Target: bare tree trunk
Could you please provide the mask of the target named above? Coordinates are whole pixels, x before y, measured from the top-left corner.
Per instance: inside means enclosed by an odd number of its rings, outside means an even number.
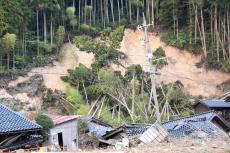
[[[8,53],[7,56],[7,69],[9,73],[10,70],[10,53]]]
[[[139,6],[137,6],[137,25],[139,22]]]
[[[78,10],[79,8],[78,13],[79,13],[78,16],[79,20],[78,18],[79,22],[78,20],[78,28],[80,31],[81,23],[81,0],[79,0],[79,4],[78,8],[79,6]]]
[[[122,16],[124,13],[124,4],[123,0],[121,0],[121,10]]]
[[[51,45],[53,45],[53,20],[52,11],[51,13],[51,17],[50,21],[51,19],[50,24],[50,35],[51,41]]]
[[[118,14],[119,24],[120,26],[120,2],[119,1],[121,0],[117,0],[118,10]]]
[[[132,87],[132,113],[135,117],[135,74],[133,71],[133,78],[132,82],[133,80]]]
[[[219,48],[219,42],[218,37],[219,33],[218,35],[218,29],[217,16],[217,7],[215,4],[215,20],[214,18],[215,22],[215,29],[216,41],[216,45],[217,59],[218,63],[220,61]]]
[[[39,11],[37,7],[36,11],[36,15],[37,25],[37,56],[39,56],[39,48],[38,44],[39,40]]]
[[[195,36],[194,41],[195,39],[195,46],[197,42],[197,25],[198,17],[197,19],[198,15],[197,12],[198,14],[197,7],[196,5],[195,7]]]
[[[44,9],[43,11],[44,25],[44,42],[47,42],[47,25],[46,12]]]
[[[132,22],[132,7],[131,0],[129,0],[129,10],[130,22]]]
[[[101,20],[102,26],[104,23],[104,18],[103,9],[103,5],[102,0],[100,0],[100,4],[101,12]]]
[[[114,17],[113,4],[113,0],[110,0],[111,10],[112,17],[113,25],[115,24]]]
[[[227,10],[227,31],[228,35],[227,33],[228,38],[228,42],[229,56],[229,60],[230,58],[230,23],[229,14],[229,10]]]
[[[155,14],[154,10],[155,4],[154,5],[155,1],[153,0],[152,1],[152,17],[153,29],[155,26]]]
[[[86,100],[88,105],[89,105],[89,103],[87,94],[84,83],[83,81],[82,83],[84,90]]]

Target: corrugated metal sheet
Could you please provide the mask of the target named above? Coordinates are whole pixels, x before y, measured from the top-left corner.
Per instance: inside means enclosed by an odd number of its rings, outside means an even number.
[[[79,117],[74,115],[72,116],[56,116],[52,117],[52,119],[54,123],[54,125],[56,125],[64,123],[69,121],[74,120],[78,118]]]
[[[146,144],[153,143],[159,143],[163,141],[168,137],[168,133],[166,129],[163,129],[165,128],[161,125],[157,123],[155,123],[142,134],[139,139],[144,143]]]

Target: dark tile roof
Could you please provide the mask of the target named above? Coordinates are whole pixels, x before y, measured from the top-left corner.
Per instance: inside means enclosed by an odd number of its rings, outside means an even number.
[[[36,131],[41,129],[41,126],[30,121],[24,117],[8,108],[1,104],[0,105],[0,134],[13,133],[29,131]]]
[[[125,124],[113,130],[106,133],[103,137],[105,139],[107,139],[116,135],[122,132],[126,133],[128,137],[131,137],[139,135],[144,133],[151,125],[145,124]]]
[[[221,122],[223,123],[225,127],[230,128],[230,125],[220,116],[219,116],[216,112],[212,111],[204,113],[195,115],[183,118],[162,123],[163,127],[168,131],[170,137],[173,138],[180,138],[190,134],[196,131],[202,131],[209,135],[214,134],[215,131],[219,130],[223,131],[211,121],[215,118],[216,118]],[[109,132],[103,136],[104,139],[108,139],[122,132],[124,132],[130,137],[135,136],[141,134],[142,134],[152,125],[144,124],[133,124],[129,125],[125,124],[118,128]]]
[[[193,106],[195,107],[200,103],[210,108],[229,108],[230,110],[230,102],[228,102],[224,100],[202,100],[200,101]]]
[[[200,131],[204,132],[209,135],[211,135],[215,133],[217,131],[222,131],[223,133],[223,130],[217,126],[217,125],[212,122],[213,119],[216,118],[224,124],[225,124],[224,119],[221,117],[216,113],[212,111],[210,112],[203,113],[201,114],[195,115],[188,117],[176,120],[174,120],[163,123],[163,125],[167,130],[169,132],[169,136],[172,138],[180,138],[190,134],[194,132],[195,131]],[[228,126],[227,124],[226,126]]]

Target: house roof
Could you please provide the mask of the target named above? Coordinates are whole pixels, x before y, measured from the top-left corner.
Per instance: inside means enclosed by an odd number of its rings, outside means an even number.
[[[0,105],[0,134],[13,133],[23,132],[28,131],[36,131],[41,130],[41,126],[37,124],[30,121],[24,117],[20,115],[20,114],[13,111],[5,106],[1,104]]]
[[[69,121],[75,120],[79,117],[74,115],[72,116],[55,116],[51,117],[53,121],[54,125],[57,125],[68,122]]]
[[[152,125],[146,124],[125,124],[121,126],[111,131],[110,131],[103,136],[104,139],[107,139],[115,135],[116,135],[121,132],[125,132],[128,136],[129,137],[131,137],[142,134]]]
[[[228,102],[224,100],[202,100],[200,101],[194,105],[195,108],[198,104],[202,104],[208,107],[209,108],[226,108],[230,109],[230,102]]]
[[[219,116],[216,112],[212,111],[204,113],[195,115],[183,118],[162,123],[163,127],[168,131],[170,137],[173,138],[178,138],[183,137],[187,135],[196,131],[202,131],[206,133],[211,135],[212,134],[216,131],[224,131],[211,121],[214,119],[218,120],[218,123],[226,129],[230,129],[230,125],[220,116]],[[146,124],[133,124],[127,125],[125,124],[118,128],[107,133],[103,136],[104,140],[112,137],[120,133],[120,132],[124,132],[130,137],[141,134],[142,134],[152,125]]]
[[[220,126],[224,126],[223,128],[227,127],[229,130],[230,126],[221,116],[219,116],[216,112],[212,111],[209,111],[211,112],[206,112],[204,113],[191,116],[175,120],[170,121],[163,123],[163,125],[167,130],[169,133],[170,137],[174,138],[178,138],[183,137],[192,133],[195,131],[202,131],[209,135],[211,135],[215,133],[217,131],[222,131],[222,132],[224,131],[211,121],[215,120],[213,119],[218,120],[218,124],[223,124]]]

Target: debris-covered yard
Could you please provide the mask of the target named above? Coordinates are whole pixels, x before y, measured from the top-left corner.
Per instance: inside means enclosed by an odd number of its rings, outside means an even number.
[[[137,146],[137,147],[118,150],[112,149],[112,148],[104,150],[82,150],[79,152],[94,153],[110,153],[108,152],[117,153],[230,153],[230,140],[225,139],[220,137],[219,138],[215,138],[206,140],[196,140],[188,138],[179,140],[175,140],[170,142],[166,142],[158,144],[142,145]]]

